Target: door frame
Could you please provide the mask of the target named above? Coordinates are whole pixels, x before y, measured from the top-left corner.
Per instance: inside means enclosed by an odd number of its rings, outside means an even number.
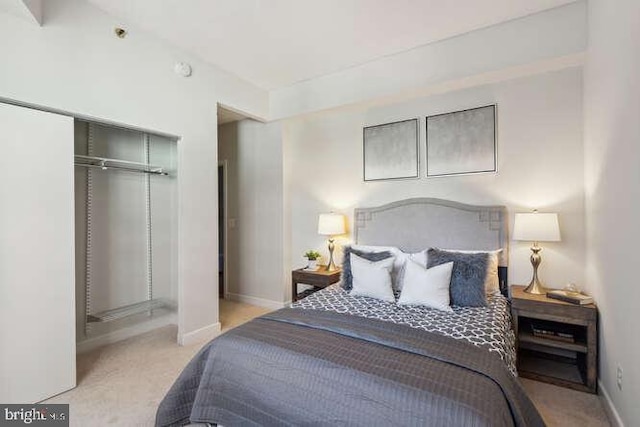
[[[228,248],[229,237],[228,230],[229,232],[228,217],[228,160],[218,160],[218,167],[222,167],[223,183],[223,199],[222,197],[223,205],[223,233],[224,237],[223,246],[224,255],[223,262],[223,291],[224,299],[228,299],[228,293],[229,295],[228,286],[229,279],[228,258],[229,253]],[[218,230],[218,239],[220,239],[220,230]]]

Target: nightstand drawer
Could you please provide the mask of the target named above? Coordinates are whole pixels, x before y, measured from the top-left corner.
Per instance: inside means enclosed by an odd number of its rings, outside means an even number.
[[[298,283],[316,286],[327,286],[333,283],[335,283],[336,279],[324,274],[319,274],[315,272],[311,272],[308,270],[293,270],[292,273],[292,279]],[[339,272],[338,275],[339,278]]]
[[[540,301],[523,300],[519,299],[512,299],[512,308],[519,311],[520,315],[529,317],[544,318],[551,320],[574,324],[586,325],[590,321],[596,320],[597,316],[597,311],[594,305],[582,306],[561,302],[555,303],[548,299],[544,302]]]
[[[292,302],[294,302],[301,298],[303,298],[318,289],[327,287],[340,280],[341,273],[340,269],[328,271],[321,266],[318,270],[299,269],[293,270],[291,275],[292,279]],[[298,296],[297,288],[298,284],[312,285],[315,289],[306,291],[299,295]]]

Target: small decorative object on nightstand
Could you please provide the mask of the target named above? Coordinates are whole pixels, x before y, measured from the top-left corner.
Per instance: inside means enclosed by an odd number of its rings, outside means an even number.
[[[308,250],[304,255],[304,257],[308,259],[307,269],[311,270],[315,270],[317,269],[318,261],[319,257],[320,259],[320,253],[314,250]]]
[[[597,354],[598,350],[597,321],[597,309],[596,304],[576,305],[534,294],[524,292],[525,287],[515,285],[511,287],[513,321],[517,344],[517,362],[519,376],[591,393],[597,393]]]
[[[341,270],[338,268],[332,271],[327,271],[324,266],[320,266],[317,270],[310,270],[305,268],[294,270],[292,272],[292,302],[294,302],[305,297],[318,290],[329,286],[334,283],[338,282],[340,278]],[[313,286],[313,288],[298,294],[297,287],[298,284],[305,284]]]

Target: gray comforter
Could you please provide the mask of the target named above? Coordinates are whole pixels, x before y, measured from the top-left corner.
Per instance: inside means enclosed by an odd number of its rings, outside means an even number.
[[[544,426],[543,421],[517,381],[496,355],[465,342],[410,327],[372,319],[317,310],[283,309],[253,320],[218,337],[202,349],[187,366],[161,403],[157,413],[156,426],[169,426],[200,422],[229,426],[244,425],[364,425],[465,426]]]

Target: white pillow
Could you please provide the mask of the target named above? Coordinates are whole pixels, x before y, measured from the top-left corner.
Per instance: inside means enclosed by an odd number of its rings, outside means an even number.
[[[389,302],[395,302],[395,299],[392,288],[391,274],[393,267],[394,257],[375,262],[369,261],[351,252],[350,257],[352,277],[352,289],[350,294],[356,296],[364,296],[378,299]]]
[[[403,288],[406,266],[410,260],[417,263],[426,269],[427,267],[427,249],[419,252],[413,253],[405,253],[401,251],[396,255],[396,262],[394,266],[394,270],[396,265],[401,265],[394,271],[393,280],[393,284],[394,288],[401,292]]]
[[[425,250],[415,253],[406,253],[397,247],[387,246],[359,245],[352,245],[352,248],[362,251],[369,252],[390,252],[394,257],[394,264],[392,272],[392,288],[401,292],[403,284],[404,267],[408,259],[412,259],[420,263],[426,268],[427,262],[427,251]]]
[[[453,311],[450,306],[450,296],[449,291],[452,271],[454,263],[451,262],[435,266],[429,269],[412,260],[408,260],[405,266],[404,279],[404,283],[402,291],[398,301],[398,305],[419,305],[449,312]]]
[[[498,293],[500,292],[498,269],[499,263],[499,255],[504,249],[500,249],[491,251],[481,250],[464,250],[442,249],[439,250],[450,252],[467,253],[473,254],[476,253],[488,253],[487,272],[485,280],[485,294],[488,295]]]
[[[406,259],[402,257],[403,252],[399,248],[390,246],[359,245],[352,245],[351,248],[365,252],[372,252],[376,253],[381,252],[389,252],[394,258],[394,263],[391,275],[393,288],[397,290],[397,281],[396,277],[398,276],[399,272],[402,268]]]

